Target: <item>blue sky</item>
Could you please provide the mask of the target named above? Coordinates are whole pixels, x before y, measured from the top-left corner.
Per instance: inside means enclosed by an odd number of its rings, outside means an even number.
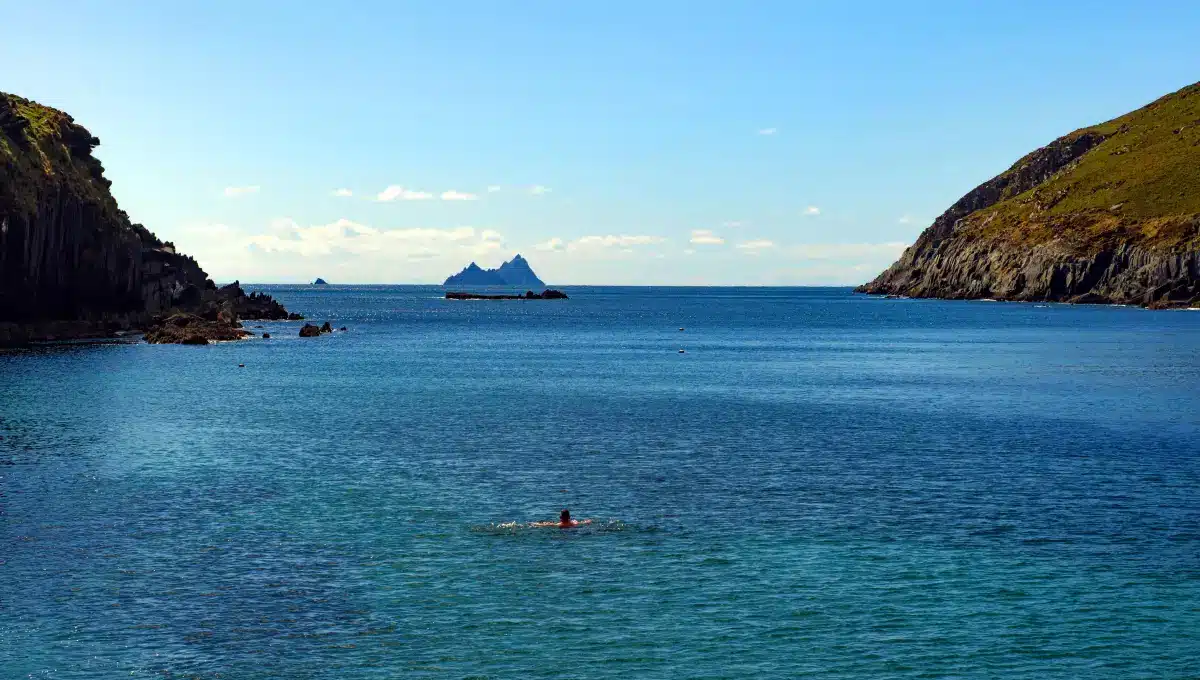
[[[216,280],[435,283],[473,260],[490,267],[520,251],[549,283],[850,285],[871,278],[957,197],[1058,135],[1115,116],[1200,79],[1200,3],[966,2],[810,3],[794,2],[552,2],[298,3],[4,2],[5,38],[0,44],[0,88],[64,109],[103,140],[98,150],[119,201],[132,217],[198,259]]]

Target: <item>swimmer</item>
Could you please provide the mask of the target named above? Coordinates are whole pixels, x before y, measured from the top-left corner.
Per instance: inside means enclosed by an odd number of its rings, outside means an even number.
[[[591,519],[575,520],[571,518],[569,509],[563,509],[557,522],[551,521],[535,522],[530,525],[532,527],[548,527],[571,528],[589,524],[593,521]]]

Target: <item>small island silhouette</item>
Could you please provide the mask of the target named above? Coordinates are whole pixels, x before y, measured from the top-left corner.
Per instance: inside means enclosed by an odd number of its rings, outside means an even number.
[[[507,292],[446,291],[445,299],[466,300],[526,300],[569,299],[566,294],[558,290],[544,289],[542,293],[533,292],[535,287],[545,288],[545,284],[534,272],[526,259],[519,254],[495,269],[483,269],[473,262],[457,274],[448,277],[443,284],[444,287],[508,289]],[[528,288],[524,294],[517,292],[522,288]]]

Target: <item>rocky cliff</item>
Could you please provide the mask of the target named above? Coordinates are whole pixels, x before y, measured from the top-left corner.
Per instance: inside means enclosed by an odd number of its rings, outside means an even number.
[[[170,311],[196,311],[221,303],[215,286],[194,259],[175,252],[173,245],[161,241],[142,225],[133,223],[111,195],[100,161],[91,154],[100,141],[65,113],[10,94],[0,93],[0,346],[34,340],[108,336],[123,331],[143,329]],[[231,309],[257,310],[271,307],[256,297],[252,304],[239,288],[224,295]]]
[[[858,291],[867,293],[962,299],[982,298],[1134,304],[1155,307],[1200,305],[1200,82],[1166,96],[1138,110],[1108,122],[1071,133],[1022,158],[1007,171],[975,188],[934,221],[890,268]]]

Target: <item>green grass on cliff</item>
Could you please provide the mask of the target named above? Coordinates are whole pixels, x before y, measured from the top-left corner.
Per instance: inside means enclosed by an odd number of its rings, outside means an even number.
[[[968,233],[1027,245],[1054,241],[1070,249],[1083,252],[1122,242],[1154,248],[1200,248],[1200,82],[1161,98],[1144,107],[1110,121],[1071,133],[1067,139],[1093,131],[1107,137],[1075,163],[1035,188],[970,215]]]
[[[64,188],[114,213],[118,212],[116,203],[110,193],[99,160],[91,156],[91,147],[97,142],[86,129],[76,123],[65,113],[12,94],[0,93],[0,171],[4,186],[0,187],[13,208],[32,214],[50,186]]]

